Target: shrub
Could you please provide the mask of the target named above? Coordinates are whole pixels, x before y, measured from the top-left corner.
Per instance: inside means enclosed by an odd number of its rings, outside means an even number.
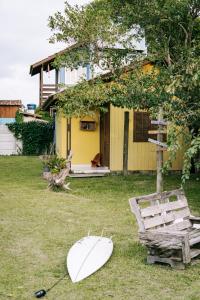
[[[67,167],[66,166],[67,160],[63,158],[60,158],[56,155],[52,155],[54,156],[51,156],[46,164],[49,168],[51,173],[57,174],[58,173],[63,169]]]
[[[41,122],[31,121],[32,122],[22,123],[17,123],[7,124],[9,130],[13,132],[15,137],[18,139],[22,140],[22,154],[25,155],[39,155],[47,153],[49,153],[51,146],[53,142],[53,136],[54,132],[52,123],[45,123]]]

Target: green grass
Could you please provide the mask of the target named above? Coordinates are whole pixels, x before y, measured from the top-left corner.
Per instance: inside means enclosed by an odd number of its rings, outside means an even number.
[[[62,192],[58,193],[47,190],[47,184],[41,177],[41,163],[38,158],[30,157],[0,157],[0,232],[1,236],[0,245],[0,299],[26,300],[33,299],[33,291],[51,286],[66,270],[65,260],[68,251],[74,242],[87,234],[88,230],[93,234],[99,235],[104,227],[104,236],[113,236],[114,252],[108,263],[96,273],[79,283],[73,284],[67,277],[45,297],[50,300],[84,300],[97,299],[163,300],[167,299],[186,300],[200,300],[200,265],[192,266],[183,271],[176,271],[167,266],[146,264],[146,250],[138,243],[137,228],[134,216],[130,213],[128,198],[137,195],[147,194],[155,191],[155,177],[144,175],[132,175],[126,178],[122,176],[110,176],[105,178],[83,179],[71,179],[72,193]],[[185,189],[192,212],[200,215],[200,185],[194,176],[186,185]],[[165,179],[165,189],[173,189],[180,186],[180,178],[176,176],[170,176]]]

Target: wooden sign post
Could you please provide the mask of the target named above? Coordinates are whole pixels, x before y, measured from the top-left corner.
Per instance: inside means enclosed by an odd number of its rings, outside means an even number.
[[[162,173],[163,161],[163,151],[160,150],[160,146],[158,144],[157,149],[157,182],[156,187],[157,193],[161,193],[163,190],[163,177]],[[163,142],[163,134],[161,132],[163,129],[163,125],[159,124],[158,126],[158,130],[157,139],[159,142]],[[163,117],[163,111],[162,107],[159,108],[158,121],[162,121]]]
[[[157,163],[157,180],[156,187],[157,193],[161,193],[163,190],[163,177],[162,173],[163,161],[163,151],[167,149],[167,145],[164,143],[163,142],[163,134],[167,132],[165,131],[164,130],[164,126],[168,125],[167,124],[163,119],[163,108],[161,107],[159,107],[158,118],[159,119],[155,121],[151,121],[151,124],[158,125],[157,136],[157,140],[149,139],[148,140],[148,141],[157,145],[157,155],[156,159]]]

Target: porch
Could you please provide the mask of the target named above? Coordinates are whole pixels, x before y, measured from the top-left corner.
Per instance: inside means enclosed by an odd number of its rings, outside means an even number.
[[[107,167],[91,167],[90,165],[84,164],[72,164],[71,166],[71,170],[70,177],[90,177],[102,177],[106,175],[110,174],[110,169]]]

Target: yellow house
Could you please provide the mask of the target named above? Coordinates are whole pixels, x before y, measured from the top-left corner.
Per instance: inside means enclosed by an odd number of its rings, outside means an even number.
[[[147,128],[139,127],[139,132],[135,132],[138,130],[137,122],[148,117],[147,113],[117,108],[111,105],[107,113],[101,116],[97,112],[95,118],[88,117],[83,119],[77,118],[68,119],[63,116],[59,115],[56,116],[56,151],[59,156],[66,157],[70,150],[73,152],[72,165],[91,165],[91,161],[97,153],[101,153],[101,165],[107,167],[112,171],[123,171],[123,156],[124,134],[124,112],[129,111],[128,163],[128,171],[152,171],[156,170],[156,145],[152,144],[147,141]],[[182,170],[182,155],[179,153],[176,160],[173,164],[172,170]],[[167,159],[167,150],[164,153],[164,158]],[[137,135],[141,133],[140,137]]]
[[[123,170],[124,128],[124,113],[129,111],[128,150],[128,171],[152,171],[156,170],[156,154],[157,146],[148,142],[148,132],[151,128],[151,124],[148,112],[130,110],[114,107],[110,105],[107,113],[101,115],[97,112],[94,117],[74,118],[68,118],[56,112],[55,130],[56,134],[56,151],[59,156],[66,158],[71,150],[73,154],[72,163],[72,167],[85,166],[91,167],[91,161],[97,153],[100,153],[101,161],[101,166],[106,167],[111,171],[115,172],[119,172]],[[81,70],[55,70],[55,85],[45,85],[43,81],[43,72],[53,69],[51,62],[55,59],[57,54],[55,54],[32,65],[30,69],[31,75],[40,74],[40,103],[44,110],[50,110],[53,106],[56,100],[56,95],[50,95],[51,90],[58,91],[58,83],[63,82],[68,86],[77,83],[75,79],[77,74],[81,75],[85,74],[86,79],[90,79],[90,69],[89,65],[84,66]],[[172,167],[173,170],[182,170],[182,153],[178,153],[177,158]],[[143,64],[143,71],[146,72],[153,67],[149,62]],[[167,150],[164,153],[164,159],[167,160]],[[70,50],[66,48],[65,52]]]

